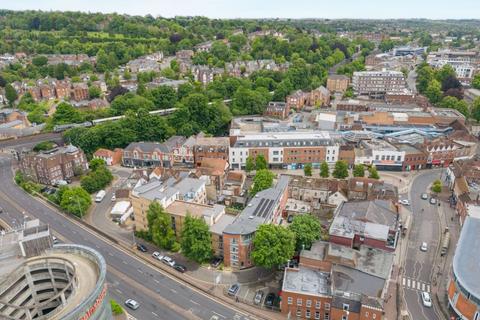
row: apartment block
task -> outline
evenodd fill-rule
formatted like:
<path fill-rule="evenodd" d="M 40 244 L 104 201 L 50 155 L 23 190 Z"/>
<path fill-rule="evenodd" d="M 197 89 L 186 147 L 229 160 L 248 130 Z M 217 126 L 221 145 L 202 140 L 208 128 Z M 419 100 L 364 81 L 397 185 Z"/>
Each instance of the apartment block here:
<path fill-rule="evenodd" d="M 263 155 L 270 167 L 276 167 L 281 168 L 302 166 L 303 164 L 310 163 L 317 165 L 324 161 L 331 163 L 338 161 L 339 149 L 339 144 L 327 131 L 309 131 L 307 132 L 276 132 L 274 133 L 264 132 L 233 137 L 229 152 L 229 161 L 232 168 L 237 169 L 244 168 L 246 164 L 246 160 L 249 155 L 255 158 L 260 155 Z"/>
<path fill-rule="evenodd" d="M 441 50 L 443 51 L 432 52 L 428 54 L 427 59 L 427 63 L 436 68 L 441 68 L 445 65 L 449 65 L 455 70 L 456 74 L 460 81 L 464 84 L 469 84 L 476 71 L 477 71 L 480 64 L 480 56 L 478 52 L 472 51 L 461 51 Z"/>
<path fill-rule="evenodd" d="M 332 92 L 339 92 L 343 93 L 347 90 L 350 83 L 350 78 L 344 75 L 330 75 L 327 80 L 327 89 Z"/>
<path fill-rule="evenodd" d="M 384 98 L 386 94 L 400 94 L 408 91 L 403 73 L 398 71 L 362 71 L 360 72 L 354 72 L 352 80 L 352 86 L 356 95 L 367 96 L 374 98 Z"/>
<path fill-rule="evenodd" d="M 57 183 L 62 180 L 67 180 L 71 178 L 79 171 L 84 171 L 88 170 L 88 162 L 86 157 L 82 150 L 72 145 L 67 145 L 69 146 L 56 148 L 36 154 L 29 154 L 22 156 L 19 165 L 21 172 L 31 179 L 41 184 L 52 185 Z"/>

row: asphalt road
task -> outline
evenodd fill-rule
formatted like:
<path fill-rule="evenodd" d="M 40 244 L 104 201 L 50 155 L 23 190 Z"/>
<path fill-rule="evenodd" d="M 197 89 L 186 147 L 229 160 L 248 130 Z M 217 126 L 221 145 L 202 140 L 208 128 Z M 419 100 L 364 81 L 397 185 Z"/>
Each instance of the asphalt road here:
<path fill-rule="evenodd" d="M 104 256 L 108 266 L 107 280 L 110 286 L 109 290 L 111 297 L 121 302 L 129 298 L 137 299 L 142 306 L 137 310 L 129 312 L 137 319 L 210 319 L 215 315 L 220 319 L 249 319 L 247 316 L 231 307 L 211 298 L 205 294 L 181 283 L 155 268 L 147 264 L 92 232 L 81 225 L 66 218 L 50 207 L 26 194 L 14 184 L 9 158 L 0 155 L 0 205 L 4 210 L 0 217 L 11 225 L 20 225 L 23 220 L 23 211 L 27 216 L 39 218 L 43 223 L 49 224 L 54 233 L 62 240 L 68 242 L 82 244 L 97 250 Z"/>
<path fill-rule="evenodd" d="M 436 179 L 440 177 L 440 170 L 432 170 L 426 171 L 413 180 L 409 195 L 413 217 L 409 236 L 403 275 L 399 283 L 403 286 L 405 300 L 412 319 L 419 320 L 434 320 L 439 318 L 434 309 L 423 306 L 420 294 L 422 291 L 431 292 L 432 285 L 430 282 L 434 267 L 434 260 L 440 240 L 440 225 L 438 211 L 438 205 L 431 205 L 428 200 L 421 199 L 421 194 L 425 192 L 429 194 L 428 186 Z M 426 242 L 428 246 L 427 252 L 420 251 L 421 242 Z"/>
<path fill-rule="evenodd" d="M 415 94 L 417 93 L 416 86 L 416 81 L 417 75 L 415 69 L 410 71 L 406 80 L 408 86 L 412 93 Z"/>

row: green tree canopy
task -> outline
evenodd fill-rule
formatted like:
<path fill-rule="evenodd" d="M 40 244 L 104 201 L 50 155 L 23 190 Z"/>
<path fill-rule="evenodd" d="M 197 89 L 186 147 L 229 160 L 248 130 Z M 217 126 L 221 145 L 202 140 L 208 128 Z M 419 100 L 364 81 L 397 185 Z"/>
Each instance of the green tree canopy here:
<path fill-rule="evenodd" d="M 376 179 L 380 179 L 380 177 L 377 170 L 375 166 L 371 166 L 369 169 L 369 178 Z"/>
<path fill-rule="evenodd" d="M 432 192 L 437 193 L 437 194 L 441 192 L 442 190 L 442 182 L 439 180 L 435 180 L 431 188 Z"/>
<path fill-rule="evenodd" d="M 81 187 L 73 187 L 71 188 L 65 188 L 61 194 L 60 203 L 60 207 L 67 212 L 74 215 L 78 217 L 83 217 L 86 212 L 91 204 L 91 198 L 87 191 L 86 191 Z"/>
<path fill-rule="evenodd" d="M 65 102 L 61 102 L 57 107 L 55 112 L 52 117 L 52 120 L 53 124 L 60 124 L 79 123 L 83 122 L 85 120 L 83 116 L 80 111 L 73 107 L 72 105 Z"/>
<path fill-rule="evenodd" d="M 253 180 L 254 184 L 252 187 L 251 192 L 252 197 L 254 195 L 260 191 L 270 188 L 273 184 L 274 174 L 270 171 L 267 169 L 256 170 L 256 174 Z"/>
<path fill-rule="evenodd" d="M 319 220 L 315 217 L 309 214 L 301 214 L 303 215 L 298 215 L 293 218 L 292 224 L 288 227 L 295 235 L 296 250 L 300 250 L 304 248 L 309 249 L 316 240 L 320 239 L 321 235 L 321 225 Z"/>
<path fill-rule="evenodd" d="M 203 218 L 196 218 L 187 214 L 183 226 L 181 234 L 181 244 L 182 252 L 186 257 L 199 263 L 203 263 L 211 259 L 213 252 L 211 234 L 209 230 L 209 227 L 206 223 Z"/>
<path fill-rule="evenodd" d="M 348 165 L 345 161 L 341 160 L 340 160 L 335 163 L 335 167 L 333 173 L 332 172 L 333 177 L 334 177 L 338 179 L 344 179 L 348 177 Z"/>
<path fill-rule="evenodd" d="M 266 161 L 265 157 L 261 154 L 255 158 L 255 168 L 256 170 L 260 170 L 267 169 L 268 167 L 267 161 Z"/>
<path fill-rule="evenodd" d="M 304 168 L 304 175 L 307 176 L 312 176 L 312 165 L 311 163 L 307 163 L 306 165 L 305 163 L 303 170 Z"/>
<path fill-rule="evenodd" d="M 320 176 L 324 178 L 328 178 L 330 174 L 329 171 L 329 167 L 327 162 L 325 161 L 324 160 L 321 164 L 320 169 Z"/>
<path fill-rule="evenodd" d="M 259 227 L 256 232 L 253 241 L 253 249 L 251 253 L 251 257 L 255 265 L 261 266 L 270 269 L 274 268 L 287 262 L 293 256 L 295 248 L 295 234 L 290 230 L 281 226 L 270 224 L 264 224 Z"/>
<path fill-rule="evenodd" d="M 17 93 L 13 87 L 9 84 L 8 83 L 5 87 L 5 96 L 11 106 L 13 106 L 13 105 L 16 100 L 18 96 Z"/>
<path fill-rule="evenodd" d="M 158 246 L 165 249 L 169 250 L 173 248 L 176 242 L 176 237 L 171 225 L 171 217 L 163 208 L 158 202 L 154 201 L 149 206 L 147 213 L 147 217 L 149 232 L 154 243 Z"/>
<path fill-rule="evenodd" d="M 111 108 L 116 115 L 122 115 L 129 111 L 138 111 L 139 109 L 143 109 L 149 111 L 154 110 L 154 104 L 149 100 L 141 96 L 130 93 L 126 93 L 128 94 L 117 96 L 111 104 Z"/>
<path fill-rule="evenodd" d="M 358 164 L 354 166 L 353 172 L 353 176 L 356 177 L 364 177 L 365 175 L 365 168 L 363 164 Z"/>
<path fill-rule="evenodd" d="M 252 156 L 248 156 L 246 159 L 246 165 L 245 169 L 247 173 L 251 172 L 251 171 L 255 170 L 255 162 Z"/>

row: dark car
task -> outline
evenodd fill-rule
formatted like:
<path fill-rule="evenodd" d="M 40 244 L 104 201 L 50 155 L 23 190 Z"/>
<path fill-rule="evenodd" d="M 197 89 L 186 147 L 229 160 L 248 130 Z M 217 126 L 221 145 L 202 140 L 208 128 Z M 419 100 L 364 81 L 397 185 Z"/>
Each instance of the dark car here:
<path fill-rule="evenodd" d="M 145 246 L 142 244 L 137 244 L 137 249 L 142 252 L 146 252 L 148 251 L 146 247 L 147 246 Z"/>
<path fill-rule="evenodd" d="M 240 285 L 235 283 L 236 284 L 231 285 L 228 291 L 228 295 L 233 296 L 235 296 L 237 293 L 240 287 Z"/>
<path fill-rule="evenodd" d="M 186 272 L 187 268 L 184 266 L 180 264 L 176 264 L 172 267 L 176 270 L 182 273 Z"/>
<path fill-rule="evenodd" d="M 293 221 L 294 216 L 293 215 L 289 215 L 287 218 L 287 222 L 290 223 L 294 222 Z"/>
<path fill-rule="evenodd" d="M 214 257 L 211 261 L 210 263 L 212 267 L 216 268 L 219 267 L 219 266 L 223 260 L 222 258 L 218 257 Z"/>
<path fill-rule="evenodd" d="M 269 293 L 266 297 L 264 302 L 265 306 L 271 307 L 275 304 L 274 303 L 276 297 L 275 293 Z"/>

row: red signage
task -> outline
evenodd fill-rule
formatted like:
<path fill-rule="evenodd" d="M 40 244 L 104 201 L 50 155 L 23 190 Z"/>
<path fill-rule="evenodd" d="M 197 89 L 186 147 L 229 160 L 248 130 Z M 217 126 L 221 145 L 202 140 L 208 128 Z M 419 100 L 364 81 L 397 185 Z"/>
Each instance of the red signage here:
<path fill-rule="evenodd" d="M 86 313 L 80 320 L 88 320 L 95 312 L 98 307 L 102 302 L 104 299 L 106 295 L 107 290 L 107 286 L 105 284 L 104 287 L 102 291 L 99 295 L 95 301 L 95 302 Z"/>

